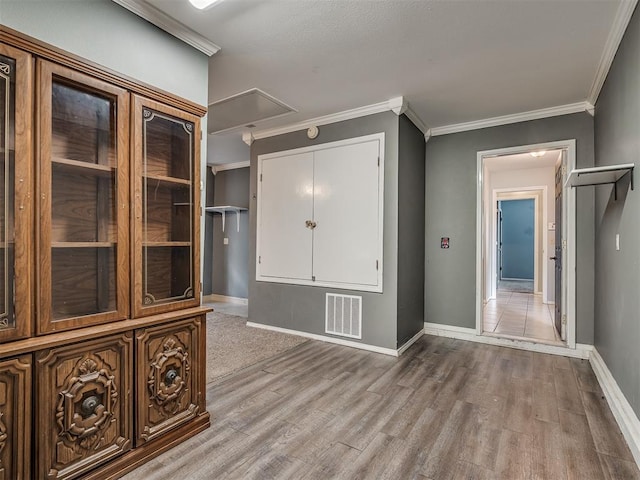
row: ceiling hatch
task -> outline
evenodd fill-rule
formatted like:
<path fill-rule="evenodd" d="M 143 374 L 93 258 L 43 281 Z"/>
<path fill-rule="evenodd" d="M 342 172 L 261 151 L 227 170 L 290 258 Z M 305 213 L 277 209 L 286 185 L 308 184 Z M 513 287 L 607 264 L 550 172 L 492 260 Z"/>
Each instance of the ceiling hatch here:
<path fill-rule="evenodd" d="M 239 127 L 295 112 L 297 111 L 281 101 L 259 89 L 255 88 L 209 104 L 208 110 L 208 134 L 217 133 Z"/>

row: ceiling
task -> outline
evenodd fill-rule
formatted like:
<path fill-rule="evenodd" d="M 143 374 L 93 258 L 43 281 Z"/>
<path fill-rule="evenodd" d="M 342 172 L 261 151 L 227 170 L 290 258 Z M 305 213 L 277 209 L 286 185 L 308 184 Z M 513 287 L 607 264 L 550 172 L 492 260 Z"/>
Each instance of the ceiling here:
<path fill-rule="evenodd" d="M 534 157 L 529 153 L 525 153 L 497 156 L 484 159 L 484 163 L 485 171 L 490 172 L 538 168 L 546 168 L 555 167 L 557 163 L 561 160 L 561 156 L 562 150 L 556 149 L 545 151 L 540 157 Z"/>
<path fill-rule="evenodd" d="M 154 7 L 221 47 L 209 60 L 209 103 L 215 102 L 256 87 L 296 110 L 296 112 L 256 123 L 257 130 L 274 128 L 385 101 L 402 95 L 425 126 L 432 128 L 594 100 L 594 86 L 607 68 L 607 49 L 611 50 L 611 36 L 625 4 L 623 0 L 324 0 L 227 0 L 205 11 L 196 10 L 185 0 L 135 0 Z M 231 130 L 231 138 L 237 138 L 247 127 Z"/>

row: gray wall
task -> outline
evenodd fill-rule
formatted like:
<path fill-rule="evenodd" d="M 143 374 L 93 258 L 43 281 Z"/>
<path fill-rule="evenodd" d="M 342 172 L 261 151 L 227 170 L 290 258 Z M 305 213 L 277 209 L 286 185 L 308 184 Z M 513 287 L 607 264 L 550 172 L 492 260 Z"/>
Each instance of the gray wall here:
<path fill-rule="evenodd" d="M 397 334 L 398 346 L 402 345 L 411 338 L 424 327 L 424 270 L 425 212 L 425 137 L 404 114 L 399 119 L 398 216 L 398 293 Z"/>
<path fill-rule="evenodd" d="M 214 213 L 203 213 L 203 222 L 204 240 L 202 253 L 203 261 L 202 277 L 203 275 L 202 295 L 209 295 L 213 293 L 213 231 Z M 202 206 L 214 206 L 214 199 L 215 177 L 210 168 L 206 168 L 205 173 L 205 201 Z"/>
<path fill-rule="evenodd" d="M 618 183 L 618 200 L 614 199 L 612 186 L 588 187 L 596 190 L 595 321 L 595 345 L 636 414 L 640 415 L 640 327 L 640 202 L 638 191 L 638 168 L 635 172 L 636 183 L 635 190 L 630 192 L 628 177 Z M 638 130 L 640 123 L 640 10 L 636 8 L 609 73 L 596 105 L 595 130 L 596 162 L 598 166 L 613 164 L 634 163 L 640 167 L 640 135 Z M 620 251 L 615 250 L 615 233 L 620 234 Z"/>
<path fill-rule="evenodd" d="M 207 214 L 212 220 L 211 255 L 211 268 L 212 282 L 211 293 L 234 297 L 247 298 L 248 292 L 249 213 L 243 211 L 240 215 L 240 231 L 237 230 L 237 220 L 235 212 L 226 214 L 225 231 L 222 233 L 222 218 L 220 214 Z M 249 183 L 250 168 L 242 168 L 218 172 L 215 179 L 213 202 L 208 204 L 219 206 L 229 205 L 249 208 Z M 225 236 L 230 241 L 225 246 L 223 240 Z"/>
<path fill-rule="evenodd" d="M 363 343 L 395 349 L 397 344 L 396 327 L 397 302 L 398 202 L 398 118 L 392 111 L 378 114 L 319 127 L 319 135 L 315 140 L 308 140 L 305 130 L 254 141 L 251 150 L 251 198 L 250 221 L 249 288 L 249 319 L 254 322 L 324 335 L 325 292 L 342 292 L 363 296 Z M 385 169 L 383 258 L 383 294 L 329 289 L 319 287 L 292 285 L 255 281 L 257 161 L 257 155 L 316 145 L 385 131 Z"/>
<path fill-rule="evenodd" d="M 593 119 L 587 112 L 434 137 L 426 144 L 426 216 L 425 321 L 475 329 L 476 269 L 476 203 L 477 181 L 477 152 L 487 150 L 570 139 L 576 139 L 577 167 L 589 167 L 594 165 Z M 577 342 L 589 344 L 593 343 L 594 247 L 594 189 L 582 188 L 577 193 L 576 236 Z M 450 237 L 450 249 L 440 249 L 440 239 L 444 236 Z"/>

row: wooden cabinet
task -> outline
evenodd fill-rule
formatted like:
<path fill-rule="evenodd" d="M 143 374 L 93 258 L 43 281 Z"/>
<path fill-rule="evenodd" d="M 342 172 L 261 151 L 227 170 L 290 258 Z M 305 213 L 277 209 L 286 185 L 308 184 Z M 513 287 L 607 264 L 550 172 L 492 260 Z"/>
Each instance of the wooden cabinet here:
<path fill-rule="evenodd" d="M 40 123 L 39 135 L 40 207 L 40 252 L 38 333 L 63 330 L 127 318 L 128 310 L 128 140 L 129 96 L 126 90 L 43 60 L 38 60 L 39 103 L 38 112 Z"/>
<path fill-rule="evenodd" d="M 147 442 L 195 417 L 200 412 L 204 411 L 204 369 L 202 364 L 205 360 L 201 344 L 204 340 L 204 318 L 197 317 L 166 325 L 136 330 L 136 354 L 138 359 L 137 388 L 136 445 Z"/>
<path fill-rule="evenodd" d="M 24 355 L 16 358 L 0 361 L 0 480 L 23 479 L 30 478 L 30 453 L 31 399 L 31 355 Z"/>
<path fill-rule="evenodd" d="M 207 109 L 72 56 L 0 25 L 0 479 L 114 479 L 210 426 L 205 400 L 205 314 L 209 310 L 200 306 L 199 237 L 200 207 L 200 118 Z"/>
<path fill-rule="evenodd" d="M 32 276 L 32 260 L 33 256 L 31 231 L 32 219 L 32 97 L 31 93 L 32 77 L 32 58 L 30 54 L 0 43 L 0 342 L 28 337 L 32 330 L 32 301 L 30 296 Z"/>
<path fill-rule="evenodd" d="M 36 354 L 36 412 L 37 418 L 36 435 L 39 440 L 36 445 L 38 460 L 38 478 L 63 479 L 75 478 L 91 470 L 101 463 L 120 455 L 131 448 L 132 419 L 130 398 L 132 394 L 131 377 L 133 368 L 132 359 L 132 337 L 130 332 L 122 335 L 41 351 Z"/>
<path fill-rule="evenodd" d="M 198 305 L 200 296 L 199 251 L 200 183 L 196 159 L 199 158 L 200 122 L 198 117 L 154 101 L 136 96 L 134 104 L 133 161 L 134 165 L 133 192 L 135 215 L 133 225 L 134 278 L 133 305 L 134 316 L 139 316 L 176 310 Z"/>

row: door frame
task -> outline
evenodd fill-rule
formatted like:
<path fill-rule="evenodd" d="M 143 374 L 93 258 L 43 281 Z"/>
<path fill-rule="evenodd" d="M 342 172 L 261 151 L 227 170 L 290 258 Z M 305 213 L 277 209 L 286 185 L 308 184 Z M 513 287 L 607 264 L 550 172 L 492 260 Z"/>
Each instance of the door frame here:
<path fill-rule="evenodd" d="M 493 189 L 492 193 L 491 212 L 486 212 L 492 220 L 489 237 L 490 245 L 496 244 L 498 240 L 497 235 L 497 201 L 504 201 L 530 199 L 534 199 L 534 293 L 543 293 L 543 303 L 548 303 L 547 280 L 548 268 L 547 263 L 542 257 L 546 252 L 544 245 L 544 233 L 547 222 L 547 186 L 529 186 L 529 187 Z M 498 260 L 495 248 L 484 250 L 489 252 L 490 258 L 488 263 L 490 270 L 490 277 L 491 281 L 488 298 L 495 298 L 497 293 Z M 487 278 L 486 271 L 482 278 Z M 537 289 L 540 283 L 540 290 Z"/>
<path fill-rule="evenodd" d="M 485 233 L 484 178 L 484 159 L 491 157 L 526 153 L 543 150 L 563 150 L 564 168 L 564 178 L 576 165 L 576 142 L 574 138 L 568 140 L 533 144 L 482 151 L 477 151 L 477 170 L 476 175 L 477 183 L 476 206 L 476 335 L 482 335 L 482 314 L 484 298 L 484 272 L 487 259 L 483 256 L 486 250 Z M 562 237 L 565 241 L 562 269 L 562 314 L 566 317 L 567 333 L 566 347 L 576 349 L 576 234 L 575 230 L 576 218 L 576 190 L 564 184 L 563 189 L 563 214 Z"/>

